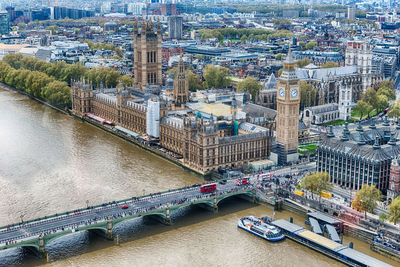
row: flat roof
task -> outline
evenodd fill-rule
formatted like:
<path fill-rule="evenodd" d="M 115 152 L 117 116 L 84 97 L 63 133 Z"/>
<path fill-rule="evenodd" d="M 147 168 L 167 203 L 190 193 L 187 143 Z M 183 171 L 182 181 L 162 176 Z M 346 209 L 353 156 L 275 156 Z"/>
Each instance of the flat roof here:
<path fill-rule="evenodd" d="M 334 219 L 321 213 L 317 212 L 311 212 L 307 213 L 308 218 L 309 217 L 312 217 L 318 220 L 320 220 L 330 224 L 336 224 L 341 222 L 339 221 Z"/>
<path fill-rule="evenodd" d="M 210 114 L 212 114 L 215 116 L 224 116 L 231 115 L 231 106 L 225 104 L 215 103 L 216 104 L 201 103 L 201 107 L 197 109 L 198 111 Z"/>
<path fill-rule="evenodd" d="M 297 234 L 297 235 L 312 241 L 316 243 L 334 251 L 336 251 L 340 248 L 344 246 L 329 239 L 317 234 L 312 232 L 308 230 L 306 230 L 301 232 L 295 234 Z"/>
<path fill-rule="evenodd" d="M 339 235 L 338 235 L 335 227 L 329 224 L 325 225 L 325 226 L 328 232 L 330 239 L 331 239 L 336 242 L 341 242 Z"/>
<path fill-rule="evenodd" d="M 290 232 L 294 232 L 302 230 L 304 230 L 306 229 L 302 227 L 291 223 L 283 219 L 278 219 L 280 220 L 276 220 L 271 223 L 272 224 L 278 227 Z"/>
<path fill-rule="evenodd" d="M 310 226 L 311 224 L 312 230 L 313 232 L 318 234 L 322 234 L 322 231 L 320 226 L 317 220 L 313 218 L 309 218 Z"/>
<path fill-rule="evenodd" d="M 346 247 L 345 248 L 337 252 L 349 258 L 356 260 L 361 263 L 365 264 L 366 266 L 381 267 L 388 267 L 393 266 L 372 257 L 360 252 L 350 248 Z"/>

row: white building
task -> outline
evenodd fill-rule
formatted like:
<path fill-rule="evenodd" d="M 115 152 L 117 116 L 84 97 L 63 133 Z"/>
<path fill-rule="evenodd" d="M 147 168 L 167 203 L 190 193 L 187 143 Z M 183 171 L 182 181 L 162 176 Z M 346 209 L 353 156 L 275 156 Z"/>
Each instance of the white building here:
<path fill-rule="evenodd" d="M 362 86 L 364 91 L 371 86 L 371 82 L 372 60 L 373 55 L 372 52 L 372 47 L 369 42 L 369 40 L 352 40 L 347 42 L 345 57 L 345 66 L 357 66 L 358 71 L 362 77 Z"/>
<path fill-rule="evenodd" d="M 351 107 L 352 95 L 352 91 L 351 86 L 348 86 L 346 82 L 345 84 L 340 84 L 339 95 L 339 116 L 340 120 L 348 121 L 351 117 Z"/>
<path fill-rule="evenodd" d="M 155 138 L 159 138 L 160 118 L 160 103 L 158 99 L 149 99 L 147 103 L 146 122 L 146 133 L 150 136 Z"/>

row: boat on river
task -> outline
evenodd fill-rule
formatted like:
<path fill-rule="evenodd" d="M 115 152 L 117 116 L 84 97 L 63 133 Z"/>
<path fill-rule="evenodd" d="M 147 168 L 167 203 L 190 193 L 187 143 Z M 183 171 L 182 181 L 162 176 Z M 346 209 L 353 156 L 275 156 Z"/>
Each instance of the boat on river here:
<path fill-rule="evenodd" d="M 238 221 L 238 227 L 252 234 L 261 238 L 272 242 L 276 242 L 284 239 L 285 237 L 280 231 L 277 227 L 274 226 L 264 222 L 260 219 L 257 218 L 253 216 L 248 216 L 246 217 L 240 218 Z"/>

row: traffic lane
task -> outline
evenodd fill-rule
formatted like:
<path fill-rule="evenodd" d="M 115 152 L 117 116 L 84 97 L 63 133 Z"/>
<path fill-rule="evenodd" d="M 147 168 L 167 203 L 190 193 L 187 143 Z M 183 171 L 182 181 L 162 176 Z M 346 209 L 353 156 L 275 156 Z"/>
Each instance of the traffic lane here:
<path fill-rule="evenodd" d="M 22 230 L 27 231 L 29 235 L 34 235 L 41 231 L 46 232 L 52 232 L 63 228 L 67 228 L 77 224 L 81 225 L 90 222 L 94 222 L 99 219 L 99 220 L 103 220 L 109 216 L 119 216 L 125 212 L 120 209 L 120 205 L 113 204 L 111 207 L 105 207 L 108 208 L 99 211 L 82 214 L 78 214 L 72 215 L 74 217 L 64 218 L 60 220 L 42 222 L 41 224 L 28 227 L 24 227 L 17 232 L 11 233 L 7 233 L 7 235 L 0 235 L 0 239 L 14 239 L 27 234 L 22 232 Z M 131 206 L 129 211 L 134 211 L 141 208 L 149 209 L 154 207 L 153 201 L 148 201 L 140 203 L 134 203 L 139 205 Z M 200 198 L 205 195 L 199 194 L 192 194 L 190 195 L 178 195 L 185 198 L 191 197 L 195 197 Z M 155 205 L 165 205 L 165 198 L 161 197 L 160 200 Z M 175 193 L 171 195 L 168 199 L 171 200 L 176 201 Z M 224 186 L 227 191 L 231 190 L 235 187 L 228 185 L 230 186 Z M 192 193 L 200 192 L 198 191 L 192 190 Z"/>

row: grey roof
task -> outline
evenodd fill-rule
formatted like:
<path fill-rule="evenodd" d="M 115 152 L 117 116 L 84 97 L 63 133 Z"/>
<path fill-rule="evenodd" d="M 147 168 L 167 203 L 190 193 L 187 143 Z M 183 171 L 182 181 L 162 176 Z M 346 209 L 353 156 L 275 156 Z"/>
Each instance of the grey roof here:
<path fill-rule="evenodd" d="M 336 111 L 338 110 L 338 104 L 336 103 L 330 103 L 328 104 L 320 105 L 307 108 L 308 110 L 312 111 L 313 114 L 317 114 Z"/>
<path fill-rule="evenodd" d="M 250 103 L 247 104 L 242 107 L 242 111 L 249 115 L 251 117 L 265 117 L 269 119 L 270 120 L 274 120 L 276 116 L 276 110 L 275 110 L 258 105 Z"/>
<path fill-rule="evenodd" d="M 240 122 L 239 128 L 242 130 L 253 133 L 258 132 L 266 132 L 269 130 L 266 128 L 261 126 L 246 122 L 242 122 L 241 124 Z"/>
<path fill-rule="evenodd" d="M 298 78 L 301 80 L 306 80 L 310 79 L 317 80 L 326 80 L 331 77 L 346 76 L 351 75 L 358 74 L 357 66 L 347 66 L 343 67 L 328 68 L 318 69 L 312 69 L 300 68 L 296 69 L 296 73 Z"/>
<path fill-rule="evenodd" d="M 308 218 L 309 217 L 312 217 L 318 220 L 320 220 L 330 224 L 336 224 L 341 222 L 339 221 L 334 219 L 321 213 L 317 212 L 311 212 L 307 213 Z"/>
<path fill-rule="evenodd" d="M 342 249 L 337 252 L 349 258 L 354 259 L 359 262 L 364 264 L 365 266 L 382 267 L 388 267 L 392 266 L 372 257 L 353 249 L 346 247 Z"/>
<path fill-rule="evenodd" d="M 306 230 L 306 229 L 302 227 L 291 223 L 283 219 L 278 219 L 280 220 L 276 220 L 270 223 L 275 226 L 276 226 L 285 230 L 293 233 L 294 232 L 298 232 Z"/>

